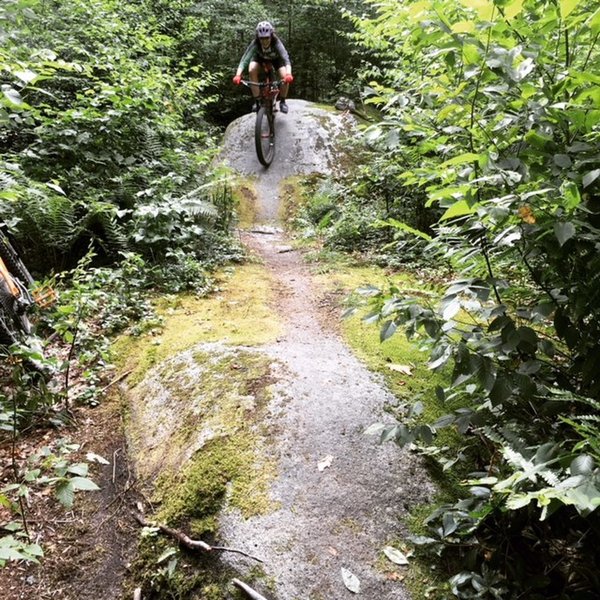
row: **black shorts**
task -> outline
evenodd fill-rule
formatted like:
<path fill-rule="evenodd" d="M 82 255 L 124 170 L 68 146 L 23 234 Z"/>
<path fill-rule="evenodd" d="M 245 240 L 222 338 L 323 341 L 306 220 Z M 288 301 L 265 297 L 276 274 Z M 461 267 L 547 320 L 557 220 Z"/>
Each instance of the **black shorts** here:
<path fill-rule="evenodd" d="M 259 64 L 264 68 L 265 63 L 269 63 L 273 65 L 274 70 L 278 71 L 280 68 L 285 66 L 285 64 L 283 60 L 279 58 L 272 61 L 259 61 Z"/>

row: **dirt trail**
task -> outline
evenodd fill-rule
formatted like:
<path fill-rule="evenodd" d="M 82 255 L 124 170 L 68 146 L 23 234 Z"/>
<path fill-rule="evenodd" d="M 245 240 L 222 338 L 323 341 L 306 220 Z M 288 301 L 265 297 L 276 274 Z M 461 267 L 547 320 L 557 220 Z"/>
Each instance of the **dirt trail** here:
<path fill-rule="evenodd" d="M 388 580 L 384 570 L 392 564 L 381 559 L 382 547 L 402 537 L 401 519 L 408 505 L 426 498 L 433 491 L 416 459 L 391 444 L 381 446 L 362 432 L 380 418 L 385 402 L 391 399 L 381 380 L 371 374 L 349 350 L 332 328 L 323 326 L 309 271 L 298 252 L 290 251 L 282 231 L 275 230 L 270 234 L 243 233 L 243 241 L 259 256 L 276 280 L 277 312 L 286 324 L 285 332 L 275 344 L 261 349 L 273 358 L 278 379 L 270 411 L 278 425 L 271 449 L 278 463 L 278 475 L 271 489 L 272 499 L 281 507 L 267 515 L 243 519 L 236 510 L 225 511 L 220 522 L 224 542 L 264 558 L 264 572 L 273 585 L 261 590 L 267 597 L 279 600 L 340 600 L 354 595 L 345 588 L 340 569 L 348 569 L 361 581 L 360 596 L 370 600 L 404 599 L 410 597 L 399 581 Z M 325 125 L 320 109 L 291 101 L 286 123 L 286 145 L 266 173 L 249 153 L 229 152 L 232 132 L 237 140 L 249 126 L 251 115 L 232 125 L 223 150 L 231 166 L 241 172 L 257 174 L 259 224 L 276 224 L 278 186 L 292 172 L 326 172 L 331 168 L 329 152 L 306 151 L 306 135 Z M 340 115 L 329 114 L 326 127 L 341 133 Z M 251 568 L 246 559 L 227 557 L 242 574 Z M 325 461 L 331 465 L 320 470 L 319 462 Z"/>

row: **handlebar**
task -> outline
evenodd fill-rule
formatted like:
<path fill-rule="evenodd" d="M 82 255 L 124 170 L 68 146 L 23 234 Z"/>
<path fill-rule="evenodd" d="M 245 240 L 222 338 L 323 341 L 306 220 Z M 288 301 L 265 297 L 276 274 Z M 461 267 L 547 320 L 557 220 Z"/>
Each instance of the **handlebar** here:
<path fill-rule="evenodd" d="M 284 80 L 278 80 L 263 82 L 255 82 L 248 80 L 241 80 L 241 84 L 245 85 L 248 87 L 252 86 L 263 87 L 270 87 L 268 86 L 280 87 L 284 84 Z"/>

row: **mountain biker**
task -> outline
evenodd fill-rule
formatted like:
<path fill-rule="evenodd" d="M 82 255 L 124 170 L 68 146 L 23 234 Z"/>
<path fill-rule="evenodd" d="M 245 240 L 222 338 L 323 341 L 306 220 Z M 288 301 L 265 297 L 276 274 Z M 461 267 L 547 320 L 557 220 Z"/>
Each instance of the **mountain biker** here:
<path fill-rule="evenodd" d="M 280 109 L 283 114 L 288 113 L 288 107 L 286 102 L 289 86 L 293 81 L 291 61 L 284 45 L 275 33 L 274 28 L 269 22 L 263 21 L 257 24 L 255 38 L 250 44 L 241 58 L 236 74 L 233 78 L 233 82 L 237 85 L 241 84 L 242 74 L 248 67 L 250 81 L 257 83 L 266 62 L 271 62 L 274 68 L 278 71 L 280 79 L 284 82 L 280 91 Z M 260 106 L 258 86 L 251 86 L 254 102 L 252 111 L 257 112 Z"/>

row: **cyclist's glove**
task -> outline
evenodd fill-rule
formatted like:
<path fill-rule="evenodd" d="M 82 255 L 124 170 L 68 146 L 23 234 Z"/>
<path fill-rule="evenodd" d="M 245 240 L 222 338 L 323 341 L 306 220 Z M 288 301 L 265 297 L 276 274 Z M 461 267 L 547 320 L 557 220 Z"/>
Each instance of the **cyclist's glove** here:
<path fill-rule="evenodd" d="M 239 75 L 235 75 L 233 78 L 233 83 L 236 85 L 240 85 L 242 80 L 242 77 Z"/>
<path fill-rule="evenodd" d="M 287 84 L 292 83 L 294 79 L 292 75 L 290 74 L 286 74 L 284 77 L 284 82 Z"/>

